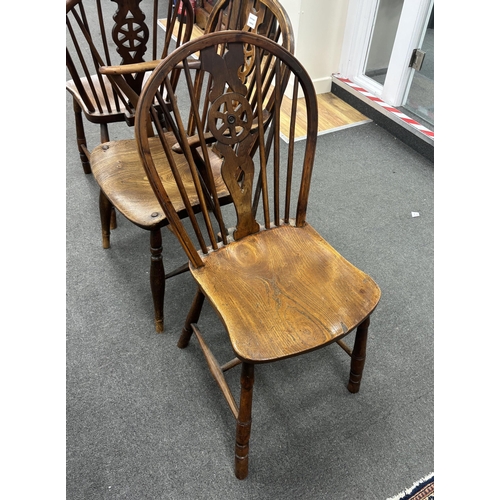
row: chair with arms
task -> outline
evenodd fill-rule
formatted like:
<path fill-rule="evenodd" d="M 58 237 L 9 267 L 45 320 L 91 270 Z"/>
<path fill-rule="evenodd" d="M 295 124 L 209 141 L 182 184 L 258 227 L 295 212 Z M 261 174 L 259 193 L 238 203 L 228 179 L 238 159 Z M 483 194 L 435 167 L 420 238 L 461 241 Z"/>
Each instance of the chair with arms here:
<path fill-rule="evenodd" d="M 66 0 L 66 16 L 67 36 L 66 59 L 68 73 L 71 79 L 66 82 L 66 88 L 73 97 L 77 142 L 84 173 L 91 173 L 89 161 L 90 155 L 85 134 L 83 116 L 90 122 L 100 124 L 101 142 L 109 141 L 108 124 L 122 121 L 133 127 L 136 103 L 142 87 L 150 72 L 156 65 L 157 60 L 166 56 L 173 40 L 176 47 L 190 39 L 194 21 L 194 14 L 190 2 L 183 2 L 181 8 L 182 22 L 177 22 L 179 0 L 152 0 L 146 13 L 140 6 L 141 0 Z M 158 24 L 159 16 L 165 19 L 166 29 L 164 35 Z"/>
<path fill-rule="evenodd" d="M 166 273 L 163 262 L 162 235 L 161 231 L 168 223 L 144 174 L 144 170 L 137 151 L 135 140 L 126 141 L 109 141 L 95 148 L 91 155 L 91 167 L 95 178 L 101 189 L 99 202 L 103 245 L 104 249 L 110 247 L 110 236 L 112 207 L 136 225 L 150 232 L 150 280 L 154 309 L 156 332 L 164 332 L 164 314 L 165 280 L 188 270 L 187 264 Z M 206 73 L 197 60 L 192 57 L 184 63 L 193 71 L 193 82 L 179 82 L 174 88 L 178 94 L 176 98 L 181 112 L 188 112 L 191 100 L 183 98 L 188 94 L 188 85 L 192 85 L 200 105 L 205 111 L 200 119 L 204 126 L 207 151 L 211 161 L 205 161 L 198 134 L 192 115 L 189 121 L 187 132 L 190 137 L 191 153 L 195 159 L 203 182 L 208 186 L 210 177 L 205 168 L 212 168 L 219 204 L 224 205 L 232 202 L 232 197 L 220 174 L 220 153 L 212 150 L 211 144 L 214 140 L 207 128 L 207 113 L 209 97 L 205 89 L 211 85 L 211 75 Z M 283 34 L 280 39 L 284 43 L 287 50 L 293 50 L 293 34 L 288 19 L 281 6 L 273 0 L 261 0 L 257 18 L 262 17 L 264 11 L 272 13 L 277 25 L 276 30 Z M 162 147 L 161 140 L 166 140 L 171 146 L 177 166 L 182 172 L 181 163 L 187 168 L 177 134 L 169 130 L 170 124 L 164 121 L 162 134 L 154 136 L 152 129 L 149 130 L 151 147 L 160 151 Z M 254 96 L 250 103 L 254 109 L 257 104 L 255 96 L 255 80 L 256 70 L 254 54 L 250 49 L 245 56 L 245 60 L 240 69 L 238 77 L 250 89 Z M 268 88 L 275 78 L 271 62 L 263 58 L 259 63 L 259 71 L 266 74 L 265 84 Z M 165 158 L 161 168 L 162 176 L 166 182 L 174 182 L 168 162 Z M 181 216 L 188 215 L 188 208 L 179 195 L 175 203 Z M 188 200 L 196 211 L 200 210 L 198 199 L 193 189 Z M 273 105 L 272 101 L 267 101 L 261 111 L 268 118 Z M 283 73 L 278 77 L 284 86 L 287 81 L 287 73 Z M 165 108 L 161 116 L 168 120 L 170 115 Z M 171 82 L 176 82 L 177 77 L 174 71 Z M 115 68 L 106 68 L 106 72 L 112 73 Z M 253 155 L 256 145 L 248 154 Z M 215 208 L 215 201 L 210 207 Z M 185 102 L 185 110 L 181 105 Z"/>
<path fill-rule="evenodd" d="M 236 419 L 235 474 L 240 479 L 247 477 L 255 365 L 272 362 L 300 355 L 337 342 L 351 358 L 348 391 L 355 393 L 359 390 L 365 359 L 369 319 L 380 298 L 380 288 L 370 277 L 345 259 L 312 228 L 306 216 L 317 137 L 318 114 L 316 96 L 311 79 L 293 55 L 265 37 L 239 31 L 226 31 L 206 35 L 185 45 L 161 62 L 143 90 L 137 108 L 135 134 L 143 165 L 162 211 L 189 259 L 189 270 L 197 285 L 197 291 L 178 343 L 179 348 L 186 348 L 194 332 L 212 373 Z M 224 364 L 217 362 L 198 326 L 205 298 L 214 308 L 226 331 L 235 358 Z M 191 117 L 194 121 L 199 141 L 199 153 L 206 164 L 217 158 L 217 168 L 232 197 L 232 205 L 222 206 L 218 203 L 217 179 L 209 167 L 206 183 L 198 169 L 186 123 Z M 196 96 L 187 60 L 197 51 L 205 77 L 210 79 L 207 135 L 203 121 L 204 102 Z M 170 124 L 184 154 L 182 164 L 177 162 L 170 143 L 162 138 L 160 149 L 154 148 L 147 130 L 152 120 L 159 137 L 163 136 L 159 108 L 170 114 Z M 173 91 L 169 82 L 170 76 L 181 65 L 183 69 L 180 79 L 187 81 L 191 103 L 189 116 L 185 117 L 172 99 Z M 282 74 L 288 74 L 293 85 L 288 145 L 279 139 L 281 108 L 287 79 L 281 79 Z M 254 54 L 256 71 L 254 92 L 238 77 L 249 48 Z M 298 95 L 304 95 L 306 110 L 300 114 L 307 131 L 304 147 L 295 147 L 294 136 L 296 126 Z M 241 365 L 241 391 L 238 404 L 226 381 L 224 372 Z M 272 61 L 273 86 L 267 86 L 259 64 L 263 58 Z M 166 182 L 162 170 L 164 162 L 170 162 L 173 182 Z M 352 351 L 342 339 L 352 332 L 356 332 Z M 263 112 L 266 102 L 274 102 L 266 119 Z M 187 213 L 186 217 L 179 217 L 180 198 Z M 190 207 L 192 198 L 197 198 L 198 214 Z M 209 156 L 210 146 L 219 156 Z"/>
<path fill-rule="evenodd" d="M 292 26 L 290 20 L 286 11 L 278 0 L 219 0 L 214 6 L 207 21 L 205 29 L 205 33 L 225 30 L 232 30 L 236 29 L 260 34 L 278 43 L 292 53 L 294 53 L 294 38 L 293 33 L 288 27 Z"/>
<path fill-rule="evenodd" d="M 277 0 L 219 0 L 214 6 L 210 13 L 205 30 L 205 34 L 226 30 L 238 30 L 260 34 L 278 43 L 293 54 L 295 46 L 293 30 L 287 12 Z M 245 72 L 250 73 L 253 67 L 253 51 L 249 50 L 246 54 L 245 61 Z M 267 66 L 263 62 L 261 72 L 267 71 Z M 250 79 L 246 84 L 251 88 L 253 84 Z M 193 124 L 191 120 L 189 130 L 192 130 Z M 207 95 L 205 101 L 208 102 Z"/>

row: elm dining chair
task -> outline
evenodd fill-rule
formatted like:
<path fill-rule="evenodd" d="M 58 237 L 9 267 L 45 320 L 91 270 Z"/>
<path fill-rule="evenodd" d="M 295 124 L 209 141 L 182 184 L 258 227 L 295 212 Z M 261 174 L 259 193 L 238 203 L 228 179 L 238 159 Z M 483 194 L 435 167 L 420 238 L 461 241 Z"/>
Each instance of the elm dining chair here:
<path fill-rule="evenodd" d="M 341 256 L 313 227 L 306 217 L 317 138 L 318 112 L 314 87 L 305 69 L 292 54 L 262 35 L 229 30 L 210 34 L 184 45 L 159 64 L 142 92 L 137 108 L 135 136 L 146 174 L 157 199 L 159 211 L 168 221 L 189 260 L 189 270 L 198 287 L 177 346 L 186 349 L 194 332 L 212 375 L 220 388 L 236 421 L 235 450 L 235 476 L 243 480 L 248 473 L 253 387 L 257 365 L 279 361 L 337 343 L 351 358 L 347 388 L 352 394 L 359 391 L 365 361 L 369 318 L 380 300 L 380 289 L 371 277 Z M 208 346 L 210 334 L 202 333 L 201 312 L 205 301 L 217 312 L 235 358 L 220 364 Z M 230 205 L 219 204 L 218 179 L 209 167 L 203 175 L 199 172 L 199 163 L 192 153 L 191 137 L 187 133 L 189 117 L 195 123 L 199 152 L 205 166 L 216 160 L 217 170 L 233 199 Z M 206 124 L 202 119 L 205 102 L 196 95 L 188 62 L 192 53 L 199 53 L 200 67 L 211 82 Z M 181 67 L 180 79 L 187 82 L 191 104 L 187 119 L 174 101 L 170 77 Z M 286 73 L 293 88 L 287 145 L 280 138 L 281 108 L 288 79 L 280 79 Z M 303 147 L 296 147 L 294 137 L 299 95 L 303 95 L 306 109 L 300 118 L 306 122 L 307 135 Z M 238 76 L 249 49 L 255 58 L 255 87 L 252 91 Z M 238 365 L 241 369 L 241 389 L 239 401 L 233 396 L 224 373 Z M 163 135 L 163 114 L 170 114 L 169 123 L 183 153 L 182 162 L 177 161 L 171 142 Z M 266 75 L 260 71 L 263 58 L 272 62 L 275 86 L 265 86 Z M 148 131 L 151 121 L 161 141 L 159 145 L 152 142 Z M 355 332 L 354 346 L 351 350 L 342 339 Z M 172 167 L 167 183 L 163 167 L 166 162 Z M 266 117 L 263 112 L 266 102 L 273 102 Z M 180 216 L 180 205 L 187 213 Z M 192 207 L 195 198 L 198 214 Z"/>

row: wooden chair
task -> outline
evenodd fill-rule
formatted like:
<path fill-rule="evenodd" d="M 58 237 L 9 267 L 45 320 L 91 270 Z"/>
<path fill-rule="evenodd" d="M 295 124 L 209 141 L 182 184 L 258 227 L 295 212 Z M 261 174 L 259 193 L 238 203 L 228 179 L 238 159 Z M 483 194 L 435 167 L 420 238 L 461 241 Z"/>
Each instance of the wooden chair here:
<path fill-rule="evenodd" d="M 166 56 L 171 48 L 171 43 L 176 47 L 190 39 L 194 21 L 194 14 L 190 2 L 182 2 L 180 15 L 177 6 L 179 0 L 166 0 L 160 4 L 158 0 L 151 1 L 147 12 L 143 11 L 140 4 L 142 0 L 66 0 L 67 47 L 66 56 L 67 69 L 71 79 L 66 82 L 66 87 L 73 97 L 77 142 L 84 173 L 90 173 L 90 155 L 85 134 L 82 113 L 89 122 L 100 124 L 101 142 L 109 141 L 108 124 L 121 121 L 133 127 L 135 108 L 139 93 L 150 72 L 156 65 L 155 61 Z M 159 17 L 165 18 L 165 33 L 158 26 Z M 183 21 L 176 23 L 178 16 Z"/>
<path fill-rule="evenodd" d="M 269 39 L 278 43 L 293 54 L 295 46 L 292 24 L 285 9 L 277 0 L 219 0 L 212 8 L 205 29 L 205 34 L 227 30 L 240 30 L 246 32 L 256 33 L 265 36 Z M 250 73 L 253 68 L 253 53 L 251 49 L 245 53 L 245 72 Z M 261 68 L 262 72 L 268 71 L 268 67 L 264 61 Z M 252 80 L 248 80 L 249 89 L 253 85 Z M 193 124 L 191 120 L 189 131 L 193 130 Z M 208 102 L 207 94 L 204 101 Z M 210 81 L 206 87 L 210 88 Z"/>
<path fill-rule="evenodd" d="M 272 362 L 303 354 L 336 342 L 351 356 L 348 390 L 354 393 L 359 391 L 364 364 L 369 320 L 380 298 L 380 289 L 371 278 L 344 258 L 305 221 L 317 138 L 318 116 L 316 96 L 312 82 L 305 70 L 293 55 L 265 37 L 239 31 L 226 31 L 210 34 L 188 43 L 160 63 L 145 87 L 138 103 L 135 128 L 136 140 L 147 176 L 160 206 L 159 213 L 166 218 L 189 259 L 189 268 L 198 288 L 178 343 L 179 348 L 186 348 L 194 332 L 213 374 L 236 420 L 235 473 L 240 480 L 247 476 L 255 364 Z M 212 161 L 208 140 L 217 153 L 217 168 L 231 195 L 234 204 L 223 207 L 219 204 L 218 179 L 209 168 L 207 180 L 199 171 L 199 163 L 192 153 L 191 137 L 186 133 L 188 120 L 174 102 L 171 110 L 166 103 L 173 90 L 169 83 L 170 75 L 182 66 L 181 79 L 187 79 L 191 103 L 190 114 L 195 120 L 200 153 L 206 165 Z M 226 330 L 235 358 L 221 365 L 209 349 L 198 324 L 205 298 L 212 305 Z M 209 133 L 204 133 L 203 106 L 195 92 L 187 61 L 194 52 L 199 52 L 200 64 L 206 78 L 211 78 L 208 118 Z M 171 126 L 185 155 L 182 163 L 178 163 L 170 142 L 162 139 L 159 149 L 148 135 L 148 125 L 152 119 L 158 136 L 162 138 L 162 124 L 158 112 L 158 100 L 164 112 L 170 112 Z M 251 90 L 237 77 L 250 48 L 256 60 L 255 89 Z M 241 393 L 238 404 L 224 377 L 224 372 L 241 364 Z M 280 75 L 289 73 L 293 85 L 289 121 L 280 114 L 286 86 Z M 295 147 L 295 126 L 298 119 L 306 123 L 307 136 L 304 147 Z M 263 58 L 272 61 L 274 87 L 266 85 L 268 76 L 259 72 Z M 279 139 L 280 126 L 286 123 L 290 139 L 289 145 Z M 165 182 L 163 166 L 169 162 L 175 184 Z M 352 350 L 341 340 L 353 331 L 357 332 Z M 271 100 L 270 123 L 267 127 L 263 110 Z M 188 216 L 179 216 L 179 193 Z M 298 111 L 299 95 L 304 95 L 305 109 Z M 198 215 L 191 207 L 193 198 L 197 199 Z M 257 144 L 253 158 L 248 154 Z"/>
<path fill-rule="evenodd" d="M 286 11 L 280 3 L 276 0 L 219 0 L 214 6 L 210 13 L 205 29 L 205 33 L 226 30 L 241 30 L 260 34 L 278 43 L 292 53 L 294 53 L 294 36 L 291 27 L 291 22 Z"/>
<path fill-rule="evenodd" d="M 95 178 L 101 189 L 99 201 L 103 248 L 110 248 L 110 231 L 113 226 L 111 216 L 113 207 L 133 223 L 150 232 L 150 249 L 151 255 L 150 280 L 154 309 L 156 332 L 164 332 L 164 320 L 165 280 L 188 270 L 187 264 L 166 273 L 162 256 L 162 228 L 169 224 L 164 215 L 149 184 L 145 179 L 143 167 L 134 140 L 106 142 L 95 148 L 91 155 L 91 168 Z M 187 131 L 190 138 L 191 150 L 190 154 L 194 156 L 205 183 L 210 182 L 205 167 L 212 169 L 216 187 L 219 204 L 224 205 L 232 202 L 232 198 L 220 174 L 220 162 L 219 153 L 211 148 L 208 128 L 206 111 L 209 103 L 209 95 L 205 90 L 211 86 L 211 75 L 205 73 L 199 62 L 192 58 L 186 62 L 194 74 L 191 84 L 185 81 L 172 87 L 179 90 L 178 103 L 186 102 L 186 109 L 190 104 L 189 99 L 184 101 L 182 93 L 187 94 L 188 85 L 193 85 L 194 91 L 205 112 L 200 118 L 204 126 L 210 162 L 206 162 L 201 149 L 197 130 L 192 114 Z M 258 17 L 262 17 L 264 10 L 273 14 L 277 26 L 276 30 L 283 34 L 281 38 L 287 50 L 293 50 L 293 34 L 287 17 L 279 4 L 270 0 L 262 1 Z M 152 129 L 149 130 L 152 148 L 160 152 L 162 147 L 161 140 L 166 140 L 170 144 L 180 171 L 187 166 L 180 148 L 178 134 L 168 131 L 170 124 L 163 122 L 164 132 L 154 138 Z M 240 69 L 238 77 L 255 95 L 255 79 L 256 71 L 254 54 L 250 49 L 246 54 L 244 63 Z M 259 65 L 260 74 L 267 74 L 266 87 L 271 86 L 274 77 L 272 62 L 263 58 Z M 166 182 L 174 182 L 167 160 L 162 165 L 162 175 Z M 175 202 L 181 217 L 186 216 L 188 211 L 180 194 Z M 198 198 L 192 185 L 189 201 L 195 211 L 200 210 Z M 273 105 L 272 101 L 267 101 L 262 111 L 268 118 Z M 279 77 L 284 86 L 288 77 L 285 71 Z M 112 74 L 120 68 L 108 68 L 100 70 Z M 177 77 L 174 71 L 171 82 L 177 82 Z M 257 103 L 255 96 L 250 104 L 255 107 Z M 162 116 L 166 119 L 171 115 L 164 111 Z M 255 147 L 248 154 L 254 155 Z M 256 22 L 257 30 L 260 24 Z M 211 24 L 214 29 L 217 25 Z"/>

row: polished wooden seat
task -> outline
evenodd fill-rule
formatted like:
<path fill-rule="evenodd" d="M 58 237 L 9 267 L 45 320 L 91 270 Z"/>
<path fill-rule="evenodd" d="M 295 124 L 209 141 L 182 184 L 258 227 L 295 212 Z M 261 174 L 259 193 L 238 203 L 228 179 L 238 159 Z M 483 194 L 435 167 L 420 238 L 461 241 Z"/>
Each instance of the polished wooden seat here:
<path fill-rule="evenodd" d="M 347 388 L 354 393 L 359 391 L 364 366 L 370 316 L 380 300 L 380 289 L 371 277 L 341 256 L 306 220 L 317 137 L 318 113 L 314 86 L 305 69 L 292 54 L 264 36 L 232 30 L 210 34 L 188 43 L 160 63 L 145 87 L 138 103 L 135 130 L 140 155 L 147 175 L 162 211 L 189 259 L 189 270 L 197 285 L 197 291 L 178 342 L 179 348 L 186 348 L 194 332 L 210 369 L 236 420 L 235 473 L 240 480 L 247 477 L 255 365 L 297 356 L 336 343 L 352 358 Z M 193 53 L 198 53 L 205 77 L 211 80 L 207 110 L 190 86 L 191 109 L 186 117 L 168 95 L 173 93 L 168 77 L 180 67 L 184 67 L 179 80 L 192 79 L 187 61 Z M 216 359 L 203 334 L 201 313 L 205 298 L 214 309 L 227 333 L 235 357 L 222 364 Z M 189 168 L 178 172 L 171 143 L 162 142 L 163 152 L 152 149 L 147 129 L 152 121 L 159 136 L 162 132 L 162 120 L 158 108 L 171 112 L 170 123 Z M 291 88 L 289 144 L 279 139 L 281 105 L 289 79 Z M 295 121 L 299 94 L 305 98 L 306 139 L 300 147 L 295 144 Z M 221 206 L 212 169 L 205 167 L 214 159 L 233 200 L 231 205 Z M 178 192 L 187 199 L 193 186 L 197 191 L 199 215 L 188 206 L 186 217 L 180 217 L 176 199 Z M 238 75 L 250 49 L 255 59 L 254 87 L 243 84 Z M 225 379 L 225 371 L 241 365 L 241 391 L 238 403 Z M 171 165 L 177 188 L 167 187 L 160 172 L 165 158 Z M 196 161 L 187 124 L 194 121 L 202 162 Z M 356 331 L 352 350 L 342 339 Z M 260 72 L 262 60 L 270 62 L 271 72 Z M 166 87 L 165 104 L 158 103 L 162 87 Z M 207 115 L 206 123 L 199 119 L 205 110 Z M 275 85 L 265 85 L 270 76 Z M 212 158 L 207 140 L 216 156 Z M 189 171 L 188 183 L 182 177 Z"/>
<path fill-rule="evenodd" d="M 165 217 L 143 170 L 136 168 L 140 162 L 135 139 L 112 141 L 96 148 L 92 155 L 92 171 L 105 196 L 101 202 L 102 209 L 109 210 L 110 203 L 116 207 L 124 216 L 140 227 L 150 230 L 165 226 L 168 222 Z M 163 149 L 162 143 L 159 137 L 150 137 L 150 148 L 153 155 L 158 158 L 158 168 L 162 179 L 168 189 L 177 191 L 172 196 L 176 209 L 182 215 L 185 210 L 184 202 L 179 193 L 169 163 L 161 153 Z M 200 203 L 189 173 L 189 167 L 183 154 L 173 154 L 179 172 L 186 184 L 187 198 L 190 204 L 196 207 Z M 221 198 L 229 196 L 229 192 L 220 175 L 220 159 L 212 155 L 211 163 L 218 192 Z M 109 247 L 109 226 L 105 225 L 103 229 L 103 238 L 105 242 L 105 247 Z M 173 134 L 165 134 L 165 138 L 170 147 L 174 147 L 177 143 Z M 109 216 L 104 215 L 101 220 L 108 220 Z M 116 189 L 116 185 L 120 185 L 120 189 Z M 120 157 L 119 163 L 115 160 Z"/>
<path fill-rule="evenodd" d="M 346 260 L 309 225 L 299 228 L 292 225 L 283 225 L 236 241 L 214 253 L 199 270 L 191 270 L 198 284 L 224 321 L 236 356 L 241 360 L 256 363 L 268 362 L 293 356 L 328 344 L 352 330 L 372 312 L 374 303 L 378 298 L 378 289 L 369 278 Z"/>
<path fill-rule="evenodd" d="M 162 255 L 162 238 L 161 229 L 168 224 L 157 203 L 150 185 L 145 179 L 143 167 L 137 150 L 131 140 L 112 142 L 108 141 L 93 149 L 91 156 L 91 170 L 101 190 L 99 202 L 103 248 L 110 248 L 113 208 L 139 227 L 150 231 L 150 248 L 151 254 L 150 279 L 154 310 L 156 332 L 164 332 L 165 280 L 188 270 L 187 264 L 165 273 Z M 192 114 L 186 130 L 189 135 L 190 150 L 200 171 L 202 182 L 209 186 L 209 175 L 204 167 L 211 169 L 219 205 L 224 205 L 232 202 L 232 198 L 220 174 L 220 153 L 212 148 L 215 139 L 208 130 L 208 116 L 206 112 L 211 84 L 211 79 L 193 53 L 185 63 L 193 72 L 192 81 L 179 81 L 179 67 L 170 75 L 169 84 L 180 94 L 175 96 L 176 103 L 186 103 L 186 109 L 180 109 L 181 114 L 189 110 L 190 100 L 184 98 L 192 85 L 196 101 L 206 110 L 200 114 L 199 119 L 203 124 L 205 139 L 202 143 Z M 288 17 L 280 4 L 274 0 L 258 0 L 251 2 L 244 1 L 241 5 L 237 1 L 231 2 L 231 12 L 237 12 L 244 3 L 247 9 L 245 19 L 250 15 L 256 16 L 252 28 L 242 26 L 242 31 L 262 31 L 264 20 L 266 33 L 275 35 L 277 40 L 289 51 L 293 51 L 293 32 Z M 175 163 L 180 172 L 187 167 L 179 141 L 179 133 L 169 129 L 169 105 L 164 100 L 167 93 L 163 85 L 155 102 L 163 118 L 162 133 L 153 137 L 153 129 L 148 125 L 152 149 L 161 148 L 162 139 L 170 146 L 173 154 L 171 161 Z M 236 75 L 237 80 L 245 85 L 255 94 L 256 63 L 252 51 L 247 51 L 244 62 Z M 120 77 L 124 71 L 129 72 L 136 67 L 153 69 L 160 61 L 148 63 L 100 68 L 100 72 L 111 79 L 121 89 Z M 188 196 L 184 199 L 178 191 L 173 195 L 174 203 L 181 217 L 187 215 L 186 204 L 191 204 L 195 213 L 201 209 L 197 197 L 190 197 L 191 188 L 187 188 Z M 206 30 L 222 28 L 218 16 L 228 4 L 221 1 L 214 9 Z M 273 85 L 273 65 L 264 59 L 259 62 L 259 72 L 266 75 L 266 87 Z M 164 158 L 160 168 L 164 181 L 169 178 L 169 160 Z M 269 99 L 262 107 L 263 116 L 269 117 L 273 103 Z M 285 85 L 288 75 L 283 72 L 278 79 Z M 249 105 L 254 108 L 258 102 L 254 97 Z M 251 157 L 254 153 L 254 148 L 248 153 Z M 165 107 L 161 110 L 162 101 Z"/>
<path fill-rule="evenodd" d="M 90 173 L 90 151 L 87 145 L 83 116 L 90 122 L 100 125 L 101 142 L 109 141 L 108 124 L 122 122 L 132 126 L 134 122 L 135 107 L 141 88 L 158 60 L 164 57 L 174 48 L 189 40 L 191 36 L 194 22 L 194 14 L 190 2 L 183 2 L 181 8 L 182 22 L 177 22 L 178 0 L 152 1 L 144 11 L 140 5 L 142 0 L 118 0 L 103 2 L 99 0 L 66 0 L 66 64 L 69 77 L 65 87 L 73 98 L 77 143 L 84 172 Z M 165 33 L 158 29 L 158 17 L 165 19 Z"/>

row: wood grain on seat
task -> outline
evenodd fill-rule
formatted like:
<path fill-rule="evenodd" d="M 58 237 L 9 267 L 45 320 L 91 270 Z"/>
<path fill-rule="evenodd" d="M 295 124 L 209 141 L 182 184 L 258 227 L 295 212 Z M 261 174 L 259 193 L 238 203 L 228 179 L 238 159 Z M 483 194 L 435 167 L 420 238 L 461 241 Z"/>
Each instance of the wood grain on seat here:
<path fill-rule="evenodd" d="M 136 225 L 145 229 L 164 226 L 168 223 L 151 186 L 141 163 L 135 139 L 129 140 L 111 141 L 95 148 L 91 156 L 92 171 L 97 182 L 115 208 Z M 169 164 L 164 155 L 162 143 L 158 137 L 151 137 L 149 141 L 152 154 L 156 160 L 161 178 L 165 188 L 172 198 L 176 210 L 181 213 L 185 210 L 185 205 L 180 195 Z M 195 207 L 200 203 L 189 171 L 189 167 L 183 154 L 174 154 L 178 170 L 185 184 L 190 204 Z M 218 192 L 221 198 L 230 195 L 220 175 L 220 159 L 211 152 L 212 164 Z M 177 141 L 171 132 L 164 135 L 171 147 Z"/>
<path fill-rule="evenodd" d="M 372 279 L 345 259 L 307 223 L 301 228 L 285 225 L 260 232 L 235 242 L 207 256 L 204 261 L 205 265 L 191 271 L 203 292 L 220 316 L 226 328 L 236 355 L 242 360 L 257 363 L 274 361 L 306 352 L 339 340 L 355 328 L 373 311 L 380 297 L 380 290 Z"/>

